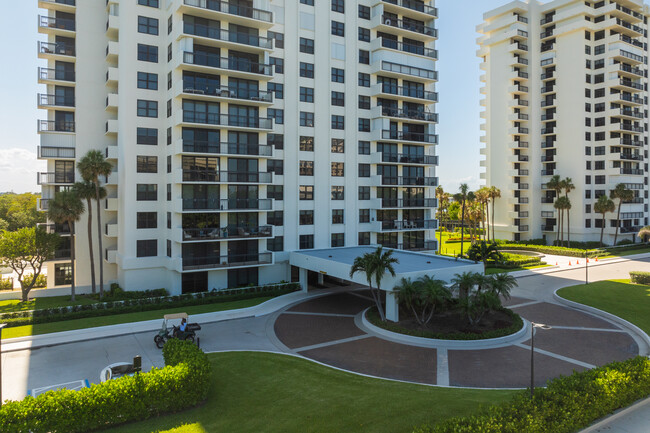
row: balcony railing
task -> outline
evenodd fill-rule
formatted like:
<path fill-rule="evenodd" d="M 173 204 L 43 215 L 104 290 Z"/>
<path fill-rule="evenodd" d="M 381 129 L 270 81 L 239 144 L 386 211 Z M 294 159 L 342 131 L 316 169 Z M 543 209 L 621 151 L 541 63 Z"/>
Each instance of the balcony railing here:
<path fill-rule="evenodd" d="M 55 260 L 59 260 L 70 259 L 71 257 L 71 250 L 72 249 L 68 248 L 67 249 L 63 248 L 64 249 L 56 249 L 54 253 L 54 258 Z"/>
<path fill-rule="evenodd" d="M 438 37 L 438 31 L 433 27 L 427 26 L 422 24 L 416 23 L 410 21 L 406 21 L 399 19 L 395 19 L 391 16 L 382 15 L 382 23 L 386 25 L 399 28 L 405 30 L 411 31 L 425 35 L 433 37 Z"/>
<path fill-rule="evenodd" d="M 544 232 L 551 232 L 555 231 L 555 225 L 541 225 L 541 230 Z"/>
<path fill-rule="evenodd" d="M 75 148 L 67 147 L 38 146 L 38 158 L 75 158 Z"/>
<path fill-rule="evenodd" d="M 272 253 L 268 252 L 263 253 L 256 253 L 232 255 L 220 256 L 183 257 L 183 269 L 187 270 L 234 267 L 263 265 L 272 263 Z"/>
<path fill-rule="evenodd" d="M 644 144 L 644 142 L 642 141 L 629 138 L 621 138 L 619 142 L 622 145 L 628 145 L 642 147 Z"/>
<path fill-rule="evenodd" d="M 432 240 L 428 241 L 416 241 L 399 244 L 392 246 L 388 246 L 388 248 L 391 248 L 408 251 L 427 251 L 436 250 L 438 245 L 437 241 Z"/>
<path fill-rule="evenodd" d="M 185 5 L 207 9 L 229 14 L 250 18 L 261 21 L 272 23 L 273 19 L 272 12 L 241 5 L 235 3 L 231 3 L 227 1 L 195 0 L 184 0 Z"/>
<path fill-rule="evenodd" d="M 437 71 L 400 64 L 384 61 L 381 62 L 383 72 L 384 71 L 398 73 L 430 80 L 438 80 L 438 75 Z"/>
<path fill-rule="evenodd" d="M 419 198 L 405 199 L 381 198 L 381 208 L 430 208 L 437 207 L 437 199 L 433 198 Z"/>
<path fill-rule="evenodd" d="M 618 129 L 634 132 L 639 133 L 645 132 L 643 127 L 636 126 L 629 124 L 624 123 L 620 123 Z"/>
<path fill-rule="evenodd" d="M 73 19 L 55 18 L 57 17 L 41 16 L 39 14 L 39 27 L 54 28 L 71 31 L 75 31 L 75 20 Z"/>
<path fill-rule="evenodd" d="M 554 32 L 553 33 L 553 29 L 549 30 L 548 30 L 541 33 L 540 36 L 541 39 L 547 38 L 553 36 Z"/>
<path fill-rule="evenodd" d="M 237 127 L 251 128 L 272 129 L 272 118 L 262 118 L 247 116 L 220 114 L 212 113 L 183 111 L 183 122 L 194 123 L 217 125 Z"/>
<path fill-rule="evenodd" d="M 68 224 L 52 224 L 40 223 L 36 225 L 45 231 L 50 234 L 54 233 L 61 234 L 70 234 L 70 230 Z"/>
<path fill-rule="evenodd" d="M 400 6 L 406 8 L 425 13 L 434 17 L 438 15 L 438 9 L 423 2 L 411 0 L 382 0 L 388 3 Z"/>
<path fill-rule="evenodd" d="M 40 80 L 55 80 L 75 82 L 75 75 L 74 71 L 57 70 L 53 68 L 48 68 L 38 67 L 38 75 Z"/>
<path fill-rule="evenodd" d="M 621 63 L 619 67 L 620 70 L 626 72 L 634 74 L 641 77 L 644 77 L 644 72 L 643 70 L 639 68 L 635 68 L 629 65 L 622 63 Z"/>
<path fill-rule="evenodd" d="M 394 40 L 383 37 L 381 37 L 381 45 L 382 47 L 410 53 L 424 56 L 432 58 L 438 58 L 438 51 L 434 49 L 425 47 L 423 46 L 408 44 Z"/>
<path fill-rule="evenodd" d="M 625 28 L 629 29 L 637 33 L 643 34 L 644 33 L 642 28 L 638 26 L 632 24 L 626 21 L 616 18 L 616 23 L 621 26 Z"/>
<path fill-rule="evenodd" d="M 396 220 L 394 221 L 381 221 L 381 230 L 384 231 L 409 230 L 421 230 L 438 229 L 438 220 Z"/>
<path fill-rule="evenodd" d="M 220 57 L 219 55 L 212 53 L 198 52 L 197 53 L 184 51 L 183 58 L 184 63 L 224 69 L 249 73 L 271 76 L 273 69 L 272 65 L 258 63 L 244 59 Z"/>
<path fill-rule="evenodd" d="M 272 237 L 272 226 L 268 225 L 264 226 L 245 226 L 229 225 L 222 228 L 217 227 L 205 228 L 183 228 L 183 241 L 210 240 L 221 239 L 219 240 L 238 238 L 247 238 Z"/>
<path fill-rule="evenodd" d="M 633 175 L 642 175 L 644 174 L 644 170 L 640 169 L 624 168 L 620 168 L 620 174 Z"/>
<path fill-rule="evenodd" d="M 38 132 L 75 132 L 75 122 L 62 121 L 38 120 Z"/>
<path fill-rule="evenodd" d="M 550 169 L 546 170 L 541 170 L 541 175 L 544 176 L 554 175 L 554 169 Z"/>
<path fill-rule="evenodd" d="M 384 185 L 414 186 L 438 186 L 438 178 L 434 177 L 416 177 L 394 176 L 381 176 L 381 184 Z"/>
<path fill-rule="evenodd" d="M 437 113 L 427 112 L 420 110 L 410 110 L 395 108 L 387 106 L 382 106 L 381 108 L 382 116 L 401 118 L 404 118 L 414 120 L 419 120 L 431 122 L 438 122 L 438 117 Z"/>
<path fill-rule="evenodd" d="M 634 96 L 630 95 L 620 94 L 618 98 L 619 99 L 625 101 L 639 104 L 643 104 L 644 100 L 641 98 L 635 95 Z"/>
<path fill-rule="evenodd" d="M 185 169 L 183 171 L 183 182 L 211 182 L 254 183 L 272 183 L 272 173 L 266 172 L 237 172 L 215 171 L 207 170 Z"/>
<path fill-rule="evenodd" d="M 59 173 L 53 172 L 37 172 L 37 185 L 58 184 L 74 184 L 74 171 Z"/>
<path fill-rule="evenodd" d="M 381 152 L 381 162 L 392 163 L 418 164 L 437 165 L 438 163 L 438 156 L 428 155 L 419 155 Z"/>
<path fill-rule="evenodd" d="M 529 202 L 529 198 L 527 197 L 517 197 L 519 205 L 520 204 L 528 204 Z"/>
<path fill-rule="evenodd" d="M 626 7 L 622 6 L 617 3 L 615 3 L 616 7 L 616 9 L 632 16 L 635 18 L 642 20 L 645 19 L 643 15 Z"/>
<path fill-rule="evenodd" d="M 236 155 L 261 156 L 272 156 L 272 147 L 268 145 L 229 143 L 219 143 L 197 140 L 183 140 L 183 151 L 186 152 Z"/>
<path fill-rule="evenodd" d="M 43 106 L 52 106 L 71 107 L 75 107 L 75 102 L 74 98 L 60 95 L 48 94 L 38 94 L 38 105 Z"/>
<path fill-rule="evenodd" d="M 618 55 L 629 59 L 643 64 L 644 60 L 643 56 L 640 56 L 624 50 L 620 49 Z"/>
<path fill-rule="evenodd" d="M 235 199 L 187 198 L 183 198 L 183 210 L 272 210 L 272 199 Z"/>
<path fill-rule="evenodd" d="M 643 48 L 644 46 L 642 42 L 632 38 L 626 35 L 619 35 L 619 40 L 631 44 L 640 48 Z"/>
<path fill-rule="evenodd" d="M 382 130 L 382 139 L 396 140 L 405 141 L 410 141 L 432 143 L 437 143 L 437 135 L 433 134 L 420 133 L 414 132 L 401 131 L 387 130 Z"/>
<path fill-rule="evenodd" d="M 267 49 L 273 49 L 273 39 L 245 33 L 230 32 L 229 30 L 221 29 L 198 24 L 194 24 L 184 23 L 184 33 L 206 38 L 236 43 Z"/>
<path fill-rule="evenodd" d="M 642 161 L 643 159 L 643 155 L 639 154 L 625 153 L 620 153 L 620 159 L 625 160 Z"/>
<path fill-rule="evenodd" d="M 251 90 L 225 86 L 209 86 L 201 87 L 190 84 L 183 84 L 183 93 L 202 95 L 224 97 L 252 101 L 273 102 L 273 92 L 258 90 Z"/>
<path fill-rule="evenodd" d="M 75 56 L 75 47 L 69 45 L 65 43 L 55 43 L 43 42 L 39 41 L 38 45 L 39 53 L 44 54 L 52 54 L 70 56 Z"/>
<path fill-rule="evenodd" d="M 643 119 L 644 117 L 644 113 L 640 111 L 631 109 L 632 108 L 620 108 L 620 114 L 625 116 L 638 118 L 639 119 Z"/>
<path fill-rule="evenodd" d="M 643 90 L 644 87 L 642 83 L 640 83 L 634 82 L 628 79 L 623 79 L 622 77 L 620 80 L 620 85 L 633 88 L 639 90 Z"/>
<path fill-rule="evenodd" d="M 380 91 L 383 93 L 391 94 L 400 96 L 424 99 L 434 102 L 438 101 L 438 93 L 417 88 L 409 87 L 404 87 L 391 84 L 387 83 L 380 83 L 381 89 Z"/>

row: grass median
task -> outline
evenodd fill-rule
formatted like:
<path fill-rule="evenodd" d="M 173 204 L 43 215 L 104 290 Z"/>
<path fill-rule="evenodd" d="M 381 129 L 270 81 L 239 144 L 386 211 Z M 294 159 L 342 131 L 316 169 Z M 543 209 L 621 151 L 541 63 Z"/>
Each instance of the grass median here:
<path fill-rule="evenodd" d="M 213 368 L 213 385 L 208 399 L 204 405 L 181 413 L 164 416 L 107 430 L 112 433 L 164 432 L 169 433 L 238 432 L 326 433 L 333 432 L 376 433 L 410 433 L 415 425 L 433 424 L 449 417 L 471 415 L 481 407 L 509 400 L 518 391 L 502 391 L 440 388 L 369 378 L 340 371 L 302 359 L 278 354 L 246 352 L 208 354 Z"/>

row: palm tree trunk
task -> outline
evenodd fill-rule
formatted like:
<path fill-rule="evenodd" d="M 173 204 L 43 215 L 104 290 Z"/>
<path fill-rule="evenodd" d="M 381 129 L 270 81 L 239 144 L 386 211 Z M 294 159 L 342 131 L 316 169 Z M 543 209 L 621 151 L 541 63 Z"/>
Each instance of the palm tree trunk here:
<path fill-rule="evenodd" d="M 95 181 L 96 194 L 97 216 L 97 229 L 98 237 L 99 263 L 99 289 L 100 299 L 104 298 L 103 297 L 104 289 L 103 282 L 104 284 L 103 273 L 103 244 L 101 224 L 101 209 L 100 204 L 99 181 L 98 177 Z"/>
<path fill-rule="evenodd" d="M 490 231 L 489 233 L 490 227 L 490 219 L 489 214 L 490 216 L 489 209 L 489 203 L 486 199 L 485 205 L 486 213 L 486 238 L 489 243 L 490 239 Z"/>
<path fill-rule="evenodd" d="M 74 223 L 68 220 L 68 226 L 71 234 L 71 238 L 70 242 L 71 246 L 71 301 L 75 301 L 75 236 Z"/>
<path fill-rule="evenodd" d="M 89 198 L 87 199 L 88 217 L 88 222 L 87 226 L 89 247 L 89 255 L 91 276 L 91 280 L 92 294 L 96 294 L 96 281 L 94 261 L 94 256 L 92 234 L 92 206 L 91 199 Z"/>
<path fill-rule="evenodd" d="M 567 218 L 567 225 L 566 229 L 567 233 L 567 247 L 570 248 L 570 209 L 568 209 L 566 210 Z"/>
<path fill-rule="evenodd" d="M 613 246 L 616 246 L 617 242 L 617 237 L 619 232 L 620 220 L 620 215 L 622 204 L 622 199 L 623 198 L 619 199 L 619 204 L 617 214 L 616 225 L 616 229 L 614 242 Z"/>
<path fill-rule="evenodd" d="M 463 253 L 464 237 L 464 229 L 465 209 L 465 202 L 464 198 L 462 204 L 461 223 L 461 250 L 460 254 L 462 258 Z"/>
<path fill-rule="evenodd" d="M 560 243 L 560 229 L 561 215 L 561 211 L 558 207 L 557 212 L 557 216 L 556 223 L 557 227 L 556 236 L 556 246 L 561 246 Z"/>
<path fill-rule="evenodd" d="M 600 245 L 602 248 L 603 244 L 603 237 L 605 225 L 605 214 L 603 213 L 601 228 Z"/>
<path fill-rule="evenodd" d="M 493 241 L 496 240 L 495 233 L 494 217 L 495 213 L 495 199 L 493 196 L 492 201 L 492 239 Z"/>

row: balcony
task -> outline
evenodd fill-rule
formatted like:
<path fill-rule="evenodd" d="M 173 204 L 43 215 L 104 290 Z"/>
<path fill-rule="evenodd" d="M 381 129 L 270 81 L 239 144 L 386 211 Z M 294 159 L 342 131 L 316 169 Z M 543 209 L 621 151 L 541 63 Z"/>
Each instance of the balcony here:
<path fill-rule="evenodd" d="M 614 101 L 621 101 L 624 103 L 630 103 L 638 105 L 640 105 L 644 104 L 644 102 L 643 98 L 641 98 L 635 95 L 631 95 L 623 94 L 622 92 L 617 94 L 613 97 Z"/>
<path fill-rule="evenodd" d="M 554 155 L 542 155 L 541 158 L 541 162 L 547 163 L 550 162 L 554 162 Z"/>
<path fill-rule="evenodd" d="M 52 261 L 63 260 L 70 260 L 71 258 L 71 249 L 69 248 L 57 248 L 54 252 L 54 256 L 52 260 Z"/>
<path fill-rule="evenodd" d="M 38 120 L 38 133 L 47 132 L 54 132 L 75 133 L 75 122 L 42 120 Z"/>
<path fill-rule="evenodd" d="M 48 59 L 55 60 L 59 59 L 70 62 L 70 61 L 74 61 L 75 51 L 75 47 L 64 43 L 56 43 L 44 42 L 38 41 L 38 57 Z"/>
<path fill-rule="evenodd" d="M 379 198 L 379 203 L 381 208 L 432 208 L 437 207 L 437 199 L 433 198 L 414 198 L 408 199 L 386 198 Z"/>
<path fill-rule="evenodd" d="M 621 27 L 621 29 L 617 29 L 621 33 L 627 32 L 625 31 L 628 30 L 630 31 L 626 33 L 634 33 L 636 37 L 637 36 L 643 36 L 644 34 L 643 28 L 639 26 L 634 25 L 624 20 L 622 20 L 618 18 L 616 18 L 616 22 L 615 20 L 617 26 Z"/>
<path fill-rule="evenodd" d="M 53 68 L 48 68 L 38 67 L 38 77 L 39 83 L 48 84 L 59 84 L 58 82 L 62 81 L 66 83 L 64 84 L 74 83 L 75 79 L 75 75 L 74 71 L 69 71 L 57 70 Z"/>
<path fill-rule="evenodd" d="M 38 7 L 44 9 L 73 13 L 74 13 L 76 8 L 76 4 L 75 0 L 38 0 Z"/>
<path fill-rule="evenodd" d="M 182 201 L 184 211 L 202 210 L 241 211 L 247 210 L 254 211 L 267 211 L 272 209 L 272 199 L 235 199 L 187 198 L 183 198 Z"/>
<path fill-rule="evenodd" d="M 39 146 L 38 147 L 38 159 L 75 159 L 75 148 L 65 147 Z"/>
<path fill-rule="evenodd" d="M 541 225 L 541 231 L 544 232 L 554 232 L 555 230 L 555 225 Z"/>
<path fill-rule="evenodd" d="M 620 153 L 619 158 L 619 159 L 624 160 L 639 161 L 643 161 L 643 155 L 639 154 L 627 153 Z"/>
<path fill-rule="evenodd" d="M 386 95 L 391 95 L 403 97 L 406 100 L 414 100 L 414 102 L 420 102 L 423 100 L 430 103 L 438 101 L 438 93 L 436 92 L 429 91 L 416 87 L 406 87 L 398 86 L 386 83 L 380 83 L 372 86 L 372 92 L 375 96 L 379 94 Z"/>
<path fill-rule="evenodd" d="M 380 185 L 411 186 L 424 186 L 433 187 L 438 186 L 438 178 L 434 177 L 414 176 L 376 176 L 381 178 L 379 183 Z"/>
<path fill-rule="evenodd" d="M 388 16 L 383 14 L 379 16 L 380 23 L 374 23 L 373 28 L 386 26 L 390 28 L 396 28 L 411 33 L 411 32 L 434 39 L 438 37 L 438 30 L 432 26 L 428 26 L 424 24 L 420 24 L 411 20 L 407 21 L 400 19 L 396 19 L 391 16 Z M 375 17 L 372 21 L 376 21 Z M 387 30 L 391 29 L 384 29 Z"/>
<path fill-rule="evenodd" d="M 620 174 L 623 175 L 642 175 L 644 174 L 644 170 L 640 169 L 626 168 L 620 168 Z"/>
<path fill-rule="evenodd" d="M 514 108 L 519 108 L 528 107 L 529 105 L 529 101 L 518 98 L 513 98 L 512 100 L 508 101 L 508 106 Z"/>
<path fill-rule="evenodd" d="M 643 43 L 626 35 L 619 35 L 619 40 L 629 44 L 643 49 L 644 47 Z"/>
<path fill-rule="evenodd" d="M 394 221 L 378 221 L 373 224 L 375 231 L 382 232 L 398 231 L 419 230 L 434 230 L 438 228 L 438 220 L 396 220 Z"/>
<path fill-rule="evenodd" d="M 612 116 L 630 117 L 636 119 L 642 119 L 644 118 L 644 114 L 642 111 L 633 109 L 628 107 L 624 107 L 626 108 L 620 108 L 617 114 L 615 110 Z"/>
<path fill-rule="evenodd" d="M 382 117 L 388 117 L 400 119 L 405 119 L 409 121 L 430 122 L 438 123 L 438 115 L 439 114 L 422 110 L 412 110 L 400 109 L 395 107 L 385 106 L 378 106 L 373 108 L 371 115 L 373 118 Z"/>
<path fill-rule="evenodd" d="M 193 153 L 203 153 L 229 155 L 261 156 L 268 157 L 272 156 L 273 152 L 272 146 L 266 145 L 231 143 L 218 143 L 196 140 L 182 140 L 182 152 Z"/>
<path fill-rule="evenodd" d="M 233 72 L 232 76 L 245 78 L 260 79 L 260 76 L 271 78 L 273 73 L 273 69 L 272 65 L 257 63 L 242 59 L 221 57 L 215 54 L 200 52 L 196 53 L 184 51 L 183 54 L 183 63 L 192 65 L 228 70 Z"/>
<path fill-rule="evenodd" d="M 68 36 L 72 35 L 76 30 L 75 23 L 75 19 L 68 19 L 45 16 L 39 15 L 38 20 L 39 32 L 48 34 Z"/>
<path fill-rule="evenodd" d="M 540 131 L 541 135 L 546 135 L 555 134 L 555 127 L 550 127 L 548 128 L 542 128 Z"/>
<path fill-rule="evenodd" d="M 43 229 L 49 234 L 54 234 L 54 233 L 62 235 L 70 235 L 70 230 L 68 224 L 56 224 L 38 223 L 36 227 Z"/>
<path fill-rule="evenodd" d="M 640 147 L 644 146 L 644 142 L 642 141 L 630 138 L 622 138 L 619 140 L 619 144 L 629 146 L 633 146 Z"/>
<path fill-rule="evenodd" d="M 273 237 L 273 226 L 269 225 L 261 226 L 245 226 L 229 225 L 222 228 L 215 227 L 209 228 L 182 228 L 182 238 L 184 242 L 193 241 L 220 240 L 249 239 L 247 238 L 266 238 Z"/>
<path fill-rule="evenodd" d="M 411 0 L 380 0 L 384 4 L 384 8 L 389 11 L 394 11 L 401 14 L 413 15 L 418 17 L 423 20 L 435 18 L 438 16 L 438 9 L 423 2 Z M 372 4 L 377 4 L 378 0 L 374 0 Z M 412 13 L 416 11 L 416 14 Z"/>
<path fill-rule="evenodd" d="M 430 134 L 414 132 L 403 131 L 387 130 L 381 130 L 381 140 L 390 140 L 404 142 L 414 142 L 423 143 L 438 144 L 438 136 L 434 134 Z"/>
<path fill-rule="evenodd" d="M 622 12 L 627 15 L 628 15 L 628 18 L 633 18 L 641 21 L 645 18 L 644 17 L 641 13 L 634 11 L 617 3 L 615 5 L 616 10 Z"/>
<path fill-rule="evenodd" d="M 209 86 L 201 87 L 189 83 L 187 84 L 180 83 L 176 91 L 176 95 L 184 94 L 187 95 L 192 95 L 195 99 L 208 100 L 220 99 L 231 100 L 233 99 L 257 103 L 273 103 L 273 92 L 261 90 L 245 89 L 235 87 L 221 86 Z"/>
<path fill-rule="evenodd" d="M 269 28 L 273 23 L 273 16 L 272 12 L 225 1 L 195 0 L 183 0 L 183 5 L 195 8 L 204 9 L 209 12 L 205 15 L 208 17 L 218 16 L 224 14 L 226 19 L 231 22 L 249 25 L 253 24 L 257 26 L 262 25 Z"/>
<path fill-rule="evenodd" d="M 644 87 L 642 83 L 638 82 L 635 82 L 629 79 L 621 78 L 620 79 L 618 83 L 613 85 L 612 87 L 615 88 L 623 88 L 622 90 L 630 92 L 642 91 Z"/>
<path fill-rule="evenodd" d="M 216 28 L 198 24 L 193 24 L 183 23 L 183 33 L 196 37 L 219 41 L 225 43 L 226 47 L 231 46 L 237 49 L 246 49 L 246 47 L 254 47 L 263 50 L 273 50 L 273 39 L 245 33 L 230 32 L 229 30 Z"/>
<path fill-rule="evenodd" d="M 622 72 L 631 74 L 640 77 L 644 77 L 644 72 L 642 69 L 633 67 L 630 65 L 622 63 L 620 63 L 619 66 L 619 70 Z"/>
<path fill-rule="evenodd" d="M 268 265 L 272 264 L 272 253 L 268 252 L 263 253 L 254 253 L 239 255 L 213 256 L 211 257 L 183 257 L 183 270 L 192 270 L 207 269 L 222 268 L 243 267 L 247 267 L 264 265 Z"/>
<path fill-rule="evenodd" d="M 374 40 L 371 44 L 371 50 L 374 51 L 381 48 L 385 48 L 411 54 L 419 55 L 433 59 L 438 59 L 438 51 L 434 49 L 418 45 L 408 44 L 383 37 L 379 38 Z"/>
<path fill-rule="evenodd" d="M 378 152 L 373 154 L 373 163 L 386 163 L 409 164 L 438 165 L 439 156 L 396 153 Z"/>
<path fill-rule="evenodd" d="M 69 172 L 60 173 L 50 172 L 37 172 L 37 184 L 40 185 L 68 184 L 74 184 L 74 171 Z"/>
<path fill-rule="evenodd" d="M 552 29 L 545 31 L 540 34 L 540 39 L 544 40 L 545 39 L 552 37 L 554 34 L 554 30 Z"/>
<path fill-rule="evenodd" d="M 541 74 L 541 80 L 543 81 L 552 79 L 555 76 L 554 71 L 550 71 L 552 72 L 549 72 Z"/>
<path fill-rule="evenodd" d="M 617 60 L 622 61 L 633 62 L 639 64 L 644 63 L 644 57 L 621 49 L 612 53 L 612 57 Z"/>
<path fill-rule="evenodd" d="M 555 172 L 554 169 L 550 169 L 546 170 L 541 170 L 541 175 L 544 176 L 550 176 L 554 175 Z"/>
<path fill-rule="evenodd" d="M 74 109 L 75 105 L 75 101 L 74 98 L 64 96 L 60 95 L 48 94 L 37 94 L 37 104 L 39 108 L 47 109 L 48 108 L 55 108 L 65 110 Z"/>
<path fill-rule="evenodd" d="M 271 130 L 273 127 L 273 123 L 271 118 L 252 117 L 246 116 L 222 114 L 210 113 L 200 113 L 184 111 L 183 110 L 182 123 L 188 123 L 226 126 L 238 128 L 253 129 L 262 129 Z"/>
<path fill-rule="evenodd" d="M 644 132 L 644 128 L 642 127 L 629 124 L 625 123 L 619 123 L 617 124 L 613 124 L 612 129 L 613 130 L 619 130 L 632 132 L 637 133 L 642 133 Z"/>
<path fill-rule="evenodd" d="M 36 207 L 38 211 L 47 211 L 49 208 L 49 200 L 51 199 L 45 198 L 37 198 L 37 203 Z"/>
<path fill-rule="evenodd" d="M 430 82 L 434 82 L 438 80 L 438 72 L 431 69 L 427 69 L 390 62 L 381 60 L 381 69 L 372 71 L 376 73 L 380 72 L 393 77 L 410 80 L 415 78 Z"/>
<path fill-rule="evenodd" d="M 182 172 L 182 182 L 198 182 L 221 183 L 272 183 L 272 173 L 268 172 L 234 172 L 218 171 L 189 169 L 184 169 Z"/>

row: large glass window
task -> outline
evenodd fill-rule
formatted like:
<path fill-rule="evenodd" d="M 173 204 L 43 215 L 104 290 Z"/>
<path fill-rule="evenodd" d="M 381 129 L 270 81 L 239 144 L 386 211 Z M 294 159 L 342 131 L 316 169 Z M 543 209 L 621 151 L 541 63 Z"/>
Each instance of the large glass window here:
<path fill-rule="evenodd" d="M 157 200 L 157 184 L 137 184 L 137 201 L 153 201 Z"/>
<path fill-rule="evenodd" d="M 147 156 L 137 155 L 137 173 L 157 173 L 158 169 L 158 156 Z"/>
<path fill-rule="evenodd" d="M 157 228 L 157 212 L 137 212 L 137 229 L 153 229 Z"/>
<path fill-rule="evenodd" d="M 154 128 L 143 128 L 137 127 L 137 134 L 136 143 L 144 145 L 157 145 L 158 137 L 158 130 Z"/>
<path fill-rule="evenodd" d="M 142 44 L 138 44 L 138 60 L 157 63 L 158 61 L 158 47 L 149 45 Z"/>
<path fill-rule="evenodd" d="M 136 243 L 137 248 L 136 255 L 138 257 L 148 257 L 157 256 L 157 242 L 156 238 L 151 240 L 137 240 L 137 245 Z"/>
<path fill-rule="evenodd" d="M 158 19 L 142 16 L 138 16 L 138 32 L 148 34 L 154 35 L 158 35 Z"/>
<path fill-rule="evenodd" d="M 143 100 L 137 99 L 137 117 L 147 117 L 154 118 L 158 117 L 158 102 L 149 100 Z"/>
<path fill-rule="evenodd" d="M 55 264 L 54 272 L 55 274 L 55 286 L 63 285 L 67 285 L 71 284 L 72 280 L 72 270 L 70 264 L 59 263 L 61 264 Z"/>

